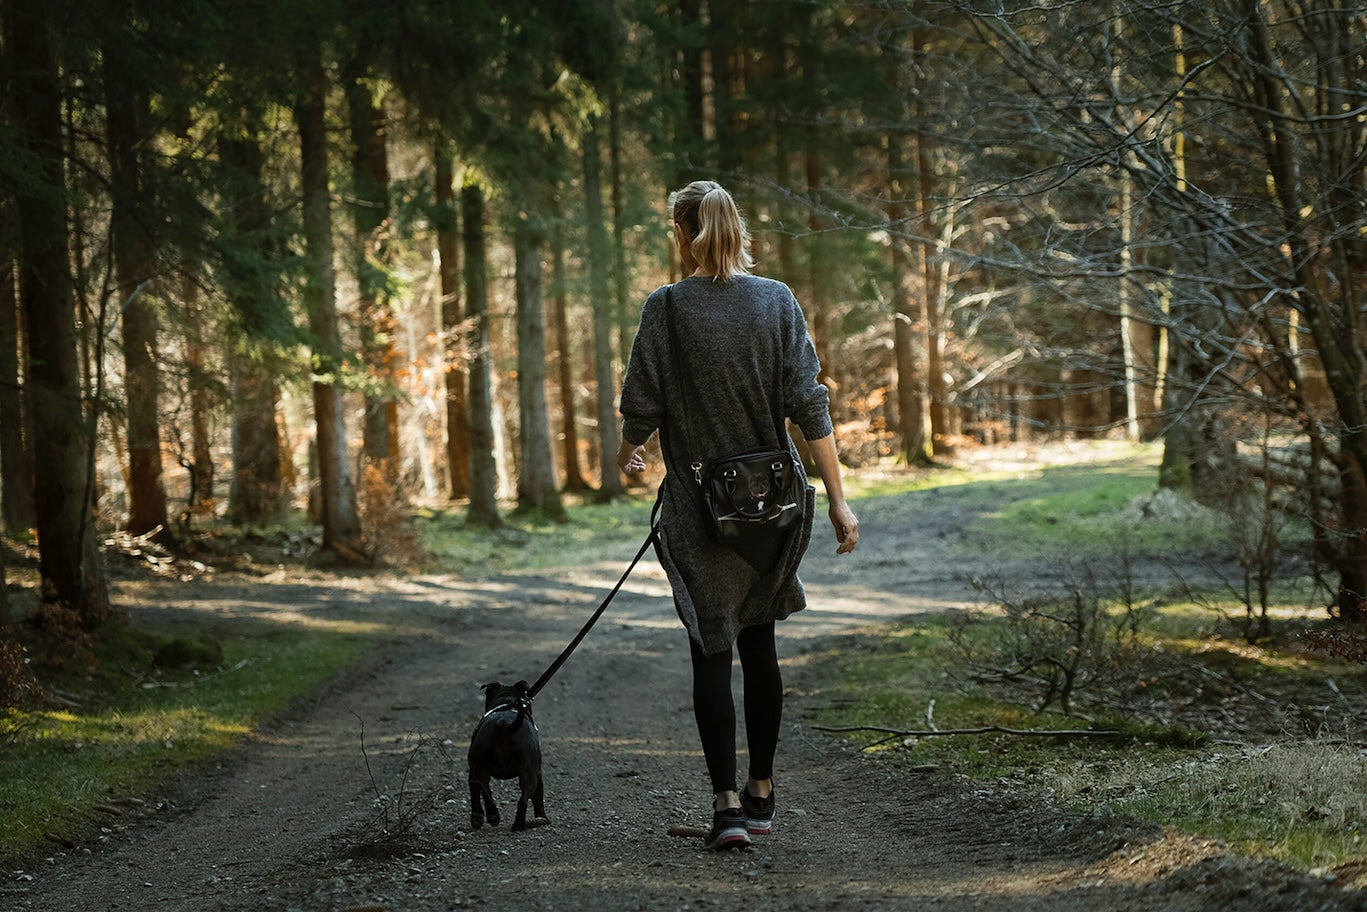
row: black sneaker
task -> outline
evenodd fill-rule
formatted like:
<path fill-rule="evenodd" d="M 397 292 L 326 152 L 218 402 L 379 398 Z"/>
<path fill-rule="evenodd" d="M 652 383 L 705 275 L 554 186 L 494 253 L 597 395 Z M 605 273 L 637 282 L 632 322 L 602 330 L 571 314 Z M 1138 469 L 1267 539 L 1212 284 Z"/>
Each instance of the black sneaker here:
<path fill-rule="evenodd" d="M 740 809 L 733 808 L 715 812 L 711 829 L 705 839 L 704 848 L 710 851 L 725 851 L 749 846 L 751 841 L 748 835 L 746 818 Z"/>
<path fill-rule="evenodd" d="M 753 835 L 766 835 L 773 833 L 773 822 L 775 811 L 775 801 L 773 792 L 767 798 L 760 798 L 750 795 L 748 791 L 742 791 L 740 798 L 742 810 L 745 820 L 747 832 Z"/>

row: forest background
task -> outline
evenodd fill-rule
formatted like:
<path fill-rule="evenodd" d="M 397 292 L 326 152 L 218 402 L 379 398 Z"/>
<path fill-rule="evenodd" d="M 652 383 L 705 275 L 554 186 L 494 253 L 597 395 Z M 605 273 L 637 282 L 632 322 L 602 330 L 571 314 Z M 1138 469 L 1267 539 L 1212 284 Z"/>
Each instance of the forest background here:
<path fill-rule="evenodd" d="M 569 0 L 565 2 L 6 0 L 0 14 L 0 503 L 6 535 L 38 541 L 45 623 L 94 632 L 111 617 L 99 546 L 113 530 L 174 545 L 223 522 L 252 527 L 306 508 L 319 529 L 319 559 L 367 565 L 393 549 L 394 515 L 413 500 L 460 503 L 474 522 L 497 526 L 505 508 L 558 517 L 567 494 L 612 499 L 627 489 L 616 469 L 616 389 L 643 295 L 676 275 L 662 200 L 687 179 L 718 178 L 735 192 L 750 219 L 760 271 L 791 284 L 810 319 L 846 462 L 926 463 L 967 443 L 1066 435 L 1163 440 L 1159 484 L 1211 502 L 1246 502 L 1308 524 L 1308 561 L 1333 614 L 1360 620 L 1367 580 L 1367 436 L 1361 291 L 1367 256 L 1367 11 L 1361 3 L 1278 0 L 1060 3 Z M 0 598 L 0 637 L 10 671 L 22 666 L 8 605 Z"/>

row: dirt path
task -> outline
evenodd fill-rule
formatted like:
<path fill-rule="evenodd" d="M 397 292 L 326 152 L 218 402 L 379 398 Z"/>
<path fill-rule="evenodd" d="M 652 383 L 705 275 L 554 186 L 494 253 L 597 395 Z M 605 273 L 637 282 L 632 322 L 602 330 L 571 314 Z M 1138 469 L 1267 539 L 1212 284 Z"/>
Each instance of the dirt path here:
<path fill-rule="evenodd" d="M 550 579 L 518 576 L 475 585 L 442 578 L 344 579 L 295 575 L 249 584 L 140 584 L 135 612 L 173 609 L 189 617 L 279 616 L 384 619 L 395 635 L 376 657 L 236 756 L 112 823 L 99 841 L 3 876 L 0 909 L 50 912 L 268 910 L 594 910 L 742 908 L 752 912 L 831 909 L 1038 910 L 1367 910 L 1362 894 L 1225 855 L 1219 847 L 1121 821 L 1078 818 L 991 794 L 943 773 L 899 775 L 809 727 L 805 717 L 823 700 L 805 675 L 802 657 L 809 647 L 866 623 L 963 604 L 968 596 L 947 546 L 963 518 L 950 492 L 867 510 L 858 558 L 836 561 L 824 538 L 804 567 L 812 608 L 779 628 L 790 696 L 776 779 L 781 804 L 777 832 L 743 853 L 712 855 L 668 828 L 704 825 L 707 787 L 689 708 L 687 655 L 658 564 L 643 564 L 599 626 L 536 702 L 545 753 L 549 825 L 512 835 L 505 826 L 469 833 L 463 752 L 479 707 L 480 682 L 534 677 L 561 648 L 624 566 L 628 552 Z M 400 840 L 383 841 L 374 782 L 389 799 L 391 822 L 414 806 L 422 809 Z M 511 817 L 512 785 L 495 791 Z"/>

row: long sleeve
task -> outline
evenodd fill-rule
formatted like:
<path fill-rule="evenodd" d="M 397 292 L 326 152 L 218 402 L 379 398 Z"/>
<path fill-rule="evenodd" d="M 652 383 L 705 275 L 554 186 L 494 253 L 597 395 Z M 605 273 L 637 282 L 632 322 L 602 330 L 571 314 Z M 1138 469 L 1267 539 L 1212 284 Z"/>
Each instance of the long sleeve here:
<path fill-rule="evenodd" d="M 656 292 L 645 303 L 624 376 L 619 408 L 622 418 L 621 430 L 623 439 L 634 445 L 643 445 L 664 422 L 666 412 L 661 358 L 667 350 L 667 342 L 663 333 L 663 299 L 660 292 Z"/>
<path fill-rule="evenodd" d="M 818 381 L 820 364 L 804 318 L 794 298 L 785 316 L 784 348 L 783 407 L 785 415 L 796 424 L 807 441 L 819 439 L 834 433 L 829 411 L 829 390 Z"/>

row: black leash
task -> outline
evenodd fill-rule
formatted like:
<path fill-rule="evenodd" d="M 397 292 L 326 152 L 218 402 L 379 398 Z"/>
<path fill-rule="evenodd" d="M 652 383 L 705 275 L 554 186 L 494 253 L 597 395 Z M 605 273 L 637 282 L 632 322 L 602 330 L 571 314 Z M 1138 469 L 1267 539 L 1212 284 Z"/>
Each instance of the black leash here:
<path fill-rule="evenodd" d="M 593 614 L 563 651 L 528 690 L 528 699 L 534 698 L 560 668 L 586 636 L 624 584 L 632 571 L 648 549 L 657 540 L 659 525 L 655 518 L 659 508 L 659 498 L 652 510 L 652 522 L 650 532 L 625 571 L 612 589 L 602 601 Z"/>

